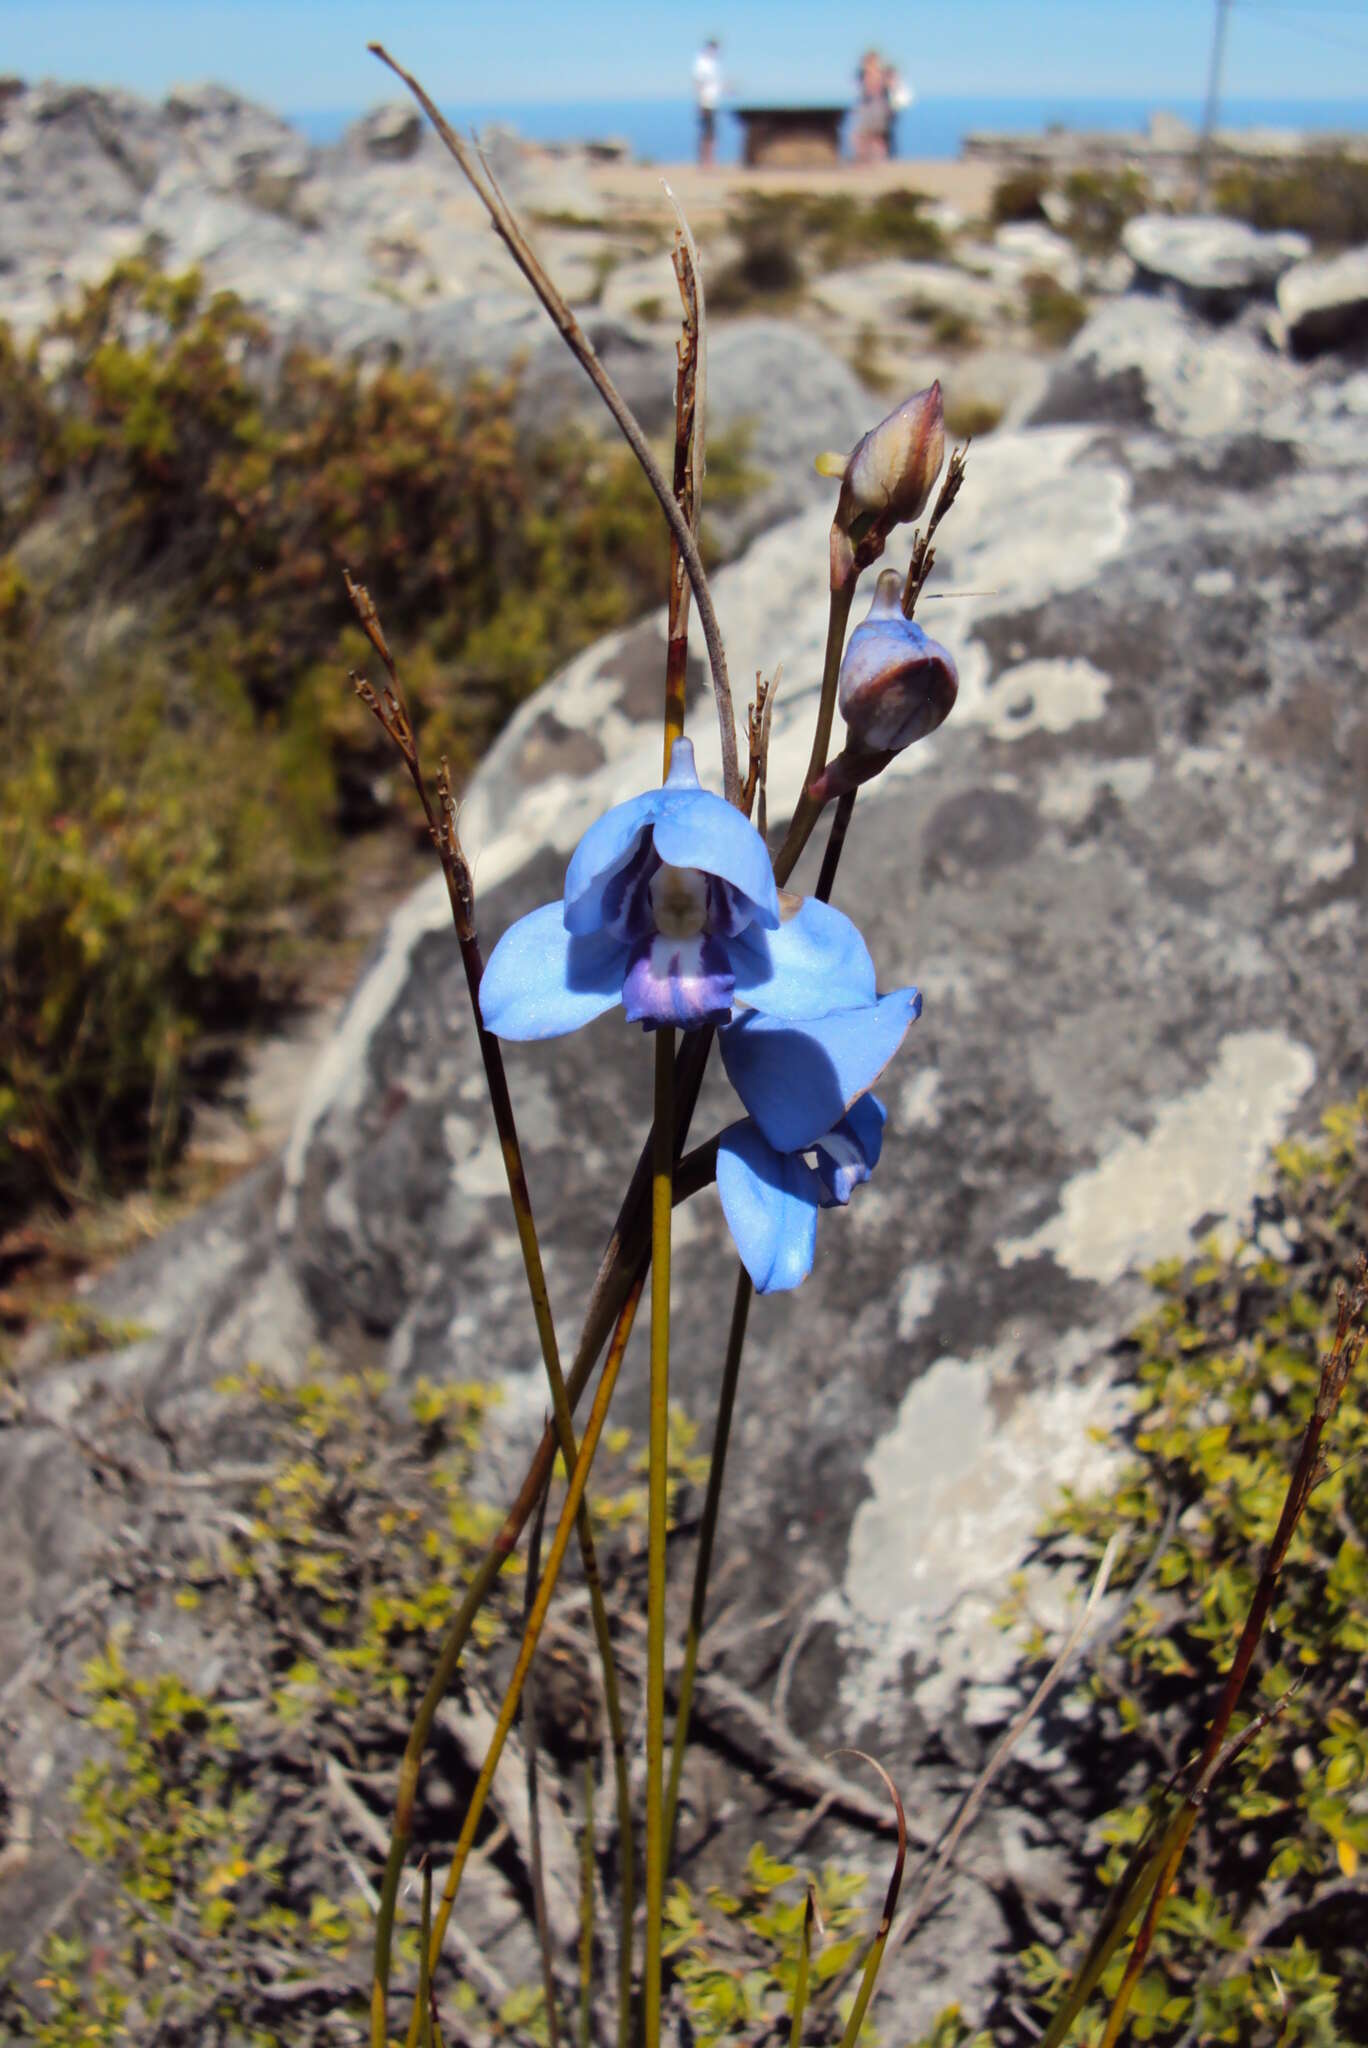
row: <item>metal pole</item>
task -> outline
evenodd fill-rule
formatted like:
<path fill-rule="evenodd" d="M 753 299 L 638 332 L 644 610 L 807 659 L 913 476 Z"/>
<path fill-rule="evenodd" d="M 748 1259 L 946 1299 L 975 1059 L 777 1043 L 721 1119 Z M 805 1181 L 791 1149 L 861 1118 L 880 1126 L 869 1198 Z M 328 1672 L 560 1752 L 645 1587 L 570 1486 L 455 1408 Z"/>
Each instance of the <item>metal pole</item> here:
<path fill-rule="evenodd" d="M 1218 114 L 1227 21 L 1231 0 L 1216 0 L 1214 30 L 1206 98 L 1198 154 L 1198 205 L 1203 208 L 1207 204 L 1210 151 Z"/>

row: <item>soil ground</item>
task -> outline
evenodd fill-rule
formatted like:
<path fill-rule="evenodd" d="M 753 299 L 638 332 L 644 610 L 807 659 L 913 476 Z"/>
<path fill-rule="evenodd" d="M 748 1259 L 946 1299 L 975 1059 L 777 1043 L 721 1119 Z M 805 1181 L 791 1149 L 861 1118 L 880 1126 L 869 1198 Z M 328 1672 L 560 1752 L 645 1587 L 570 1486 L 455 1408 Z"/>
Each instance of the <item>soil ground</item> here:
<path fill-rule="evenodd" d="M 671 186 L 694 227 L 725 213 L 742 193 L 753 192 L 846 192 L 865 200 L 890 189 L 911 188 L 951 204 L 968 216 L 984 214 L 1002 167 L 978 161 L 900 158 L 887 163 L 867 165 L 847 163 L 815 169 L 776 168 L 752 170 L 733 165 L 704 168 L 692 162 L 663 167 L 631 163 L 597 166 L 589 173 L 596 188 L 626 212 L 639 214 L 658 203 L 662 178 Z"/>

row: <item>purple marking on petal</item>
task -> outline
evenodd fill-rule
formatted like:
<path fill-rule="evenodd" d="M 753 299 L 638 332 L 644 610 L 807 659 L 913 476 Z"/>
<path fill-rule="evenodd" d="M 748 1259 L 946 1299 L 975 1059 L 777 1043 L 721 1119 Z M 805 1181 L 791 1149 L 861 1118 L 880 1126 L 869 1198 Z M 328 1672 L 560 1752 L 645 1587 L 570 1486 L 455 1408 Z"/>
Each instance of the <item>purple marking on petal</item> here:
<path fill-rule="evenodd" d="M 671 1025 L 687 1029 L 724 1020 L 729 1016 L 734 982 L 723 946 L 706 934 L 685 938 L 672 938 L 656 935 L 639 945 L 632 958 L 623 987 L 623 1003 L 628 1020 L 640 1022 L 648 1028 Z"/>
<path fill-rule="evenodd" d="M 715 874 L 708 876 L 708 929 L 718 937 L 732 938 L 757 921 L 761 915 L 759 906 L 741 890 Z"/>
<path fill-rule="evenodd" d="M 649 883 L 662 864 L 653 847 L 650 828 L 645 827 L 629 857 L 602 885 L 600 913 L 602 929 L 619 939 L 635 942 L 646 936 L 653 927 Z"/>

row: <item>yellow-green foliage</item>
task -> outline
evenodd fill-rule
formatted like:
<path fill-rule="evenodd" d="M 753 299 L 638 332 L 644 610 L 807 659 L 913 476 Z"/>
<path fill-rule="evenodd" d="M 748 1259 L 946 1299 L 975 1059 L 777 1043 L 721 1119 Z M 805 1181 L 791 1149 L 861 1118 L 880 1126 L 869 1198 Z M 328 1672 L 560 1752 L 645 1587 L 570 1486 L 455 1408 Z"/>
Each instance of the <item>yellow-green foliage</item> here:
<path fill-rule="evenodd" d="M 935 259 L 945 254 L 945 239 L 937 223 L 925 215 L 926 195 L 897 187 L 864 201 L 848 193 L 747 193 L 727 218 L 728 231 L 740 245 L 739 255 L 719 272 L 709 287 L 709 303 L 717 310 L 738 310 L 755 303 L 783 303 L 792 299 L 802 287 L 806 263 L 826 271 L 885 254 L 914 259 Z"/>
<path fill-rule="evenodd" d="M 1088 310 L 1086 301 L 1060 284 L 1055 277 L 1044 271 L 1028 273 L 1022 281 L 1028 323 L 1037 339 L 1048 347 L 1060 348 L 1066 346 L 1086 321 Z"/>
<path fill-rule="evenodd" d="M 195 1615 L 176 1657 L 142 1642 L 154 1624 L 115 1632 L 86 1663 L 80 1706 L 92 1749 L 73 1786 L 73 1843 L 89 1864 L 104 1931 L 97 1955 L 64 1924 L 46 1945 L 37 1982 L 9 1983 L 0 1957 L 0 2038 L 62 2048 L 213 2042 L 219 2048 L 324 2048 L 343 2023 L 362 2039 L 373 1922 L 359 1885 L 379 1878 L 375 1843 L 353 1816 L 368 1808 L 371 1830 L 388 1828 L 404 1739 L 454 1609 L 503 1512 L 479 1494 L 485 1420 L 496 1397 L 483 1385 L 420 1383 L 405 1404 L 378 1373 L 330 1373 L 317 1363 L 310 1378 L 287 1388 L 257 1370 L 223 1381 L 211 1546 L 188 1545 L 152 1642 L 173 1641 L 181 1613 Z M 603 1444 L 595 1509 L 605 1573 L 631 1607 L 643 1603 L 639 1454 L 625 1430 Z M 539 1985 L 521 1986 L 498 2013 L 483 2010 L 475 1987 L 442 1974 L 442 2010 L 463 2029 L 537 2048 L 547 2037 Z M 496 1695 L 521 1621 L 521 1559 L 512 1558 L 476 1624 L 462 1669 Z M 433 1763 L 416 1814 L 415 1845 L 440 1857 L 454 1838 L 449 1773 Z M 686 1418 L 670 1416 L 671 1519 L 705 1471 Z M 410 1974 L 416 1959 L 416 1918 L 402 1916 L 396 1963 Z"/>
<path fill-rule="evenodd" d="M 1126 221 L 1145 211 L 1150 202 L 1148 188 L 1141 174 L 1133 169 L 1081 169 L 1068 173 L 1057 187 L 1061 205 L 1047 209 L 1045 201 L 1056 187 L 1052 176 L 1044 167 L 1024 166 L 1007 173 L 996 185 L 989 209 L 993 223 L 1049 220 L 1084 252 L 1103 255 L 1116 247 Z"/>
<path fill-rule="evenodd" d="M 85 1666 L 83 1715 L 96 1743 L 73 1783 L 74 1844 L 112 1891 L 112 1927 L 98 1961 L 63 1928 L 48 1944 L 37 1983 L 24 1993 L 0 1979 L 0 2037 L 68 2048 L 76 2044 L 195 2040 L 264 2048 L 335 2038 L 328 2014 L 361 2014 L 370 1912 L 333 1850 L 337 1821 L 321 1774 L 326 1757 L 365 1774 L 380 1767 L 390 1788 L 403 1732 L 465 1578 L 499 1520 L 496 1510 L 471 1496 L 481 1425 L 493 1397 L 478 1386 L 419 1386 L 405 1413 L 390 1405 L 379 1375 L 320 1376 L 287 1390 L 255 1372 L 222 1390 L 243 1400 L 227 1427 L 250 1432 L 268 1472 L 243 1507 L 225 1518 L 222 1544 L 192 1562 L 175 1602 L 218 1630 L 232 1666 L 209 1693 L 135 1649 L 136 1638 L 117 1632 Z M 498 1597 L 476 1624 L 480 1650 L 510 1621 L 511 1603 Z M 273 2000 L 270 1985 L 317 1979 L 316 1993 Z"/>
<path fill-rule="evenodd" d="M 1046 217 L 1043 201 L 1051 186 L 1050 174 L 1042 167 L 1021 166 L 1004 174 L 995 185 L 990 203 L 990 217 L 994 224 L 1027 221 L 1043 221 Z"/>
<path fill-rule="evenodd" d="M 974 395 L 960 400 L 952 396 L 945 401 L 944 411 L 946 432 L 955 440 L 966 440 L 983 437 L 993 432 L 1000 423 L 1003 416 L 1003 407 L 992 400 Z"/>
<path fill-rule="evenodd" d="M 743 1879 L 732 1892 L 713 1885 L 697 1897 L 684 1882 L 676 1884 L 666 1902 L 664 1951 L 682 1988 L 695 2042 L 705 2048 L 785 2027 L 793 2003 L 809 1874 L 797 1865 L 781 1863 L 756 1844 L 747 1858 Z M 865 1878 L 829 1867 L 813 1878 L 824 1936 L 813 1940 L 806 2039 L 815 2044 L 838 2039 L 853 1992 L 852 1974 L 873 1931 L 861 1910 Z"/>
<path fill-rule="evenodd" d="M 528 445 L 515 423 L 516 378 L 476 379 L 454 391 L 426 373 L 360 369 L 297 351 L 280 358 L 262 324 L 229 295 L 207 296 L 198 280 L 125 263 L 27 353 L 0 327 L 0 872 L 0 1222 L 36 1198 L 67 1198 L 141 1177 L 173 1152 L 205 1053 L 282 998 L 296 970 L 299 941 L 330 929 L 341 834 L 381 824 L 408 802 L 378 730 L 349 694 L 347 673 L 370 657 L 342 590 L 343 566 L 368 582 L 397 651 L 427 755 L 448 754 L 459 783 L 512 709 L 564 657 L 660 598 L 666 554 L 659 515 L 628 454 L 575 433 Z"/>
<path fill-rule="evenodd" d="M 1337 150 L 1314 150 L 1281 169 L 1231 164 L 1222 170 L 1213 185 L 1213 200 L 1216 210 L 1237 217 L 1265 230 L 1295 229 L 1307 234 L 1322 247 L 1354 246 L 1368 240 L 1368 159 Z"/>
<path fill-rule="evenodd" d="M 1281 1508 L 1334 1318 L 1336 1284 L 1351 1271 L 1368 1215 L 1368 1096 L 1327 1118 L 1323 1143 L 1284 1149 L 1278 1200 L 1288 1219 L 1289 1255 L 1254 1246 L 1157 1271 L 1162 1307 L 1138 1333 L 1138 1382 L 1129 1461 L 1101 1497 L 1070 1498 L 1051 1527 L 1046 1546 L 1095 1561 L 1114 1530 L 1126 1537 L 1114 1584 L 1131 1584 L 1131 1602 L 1091 1681 L 1101 1748 L 1093 1763 L 1099 1783 L 1138 1780 L 1158 1792 L 1176 1764 L 1194 1753 L 1231 1657 Z M 1359 1370 L 1325 1445 L 1327 1470 L 1293 1542 L 1238 1729 L 1300 1679 L 1303 1687 L 1228 1769 L 1200 1819 L 1136 2002 L 1136 2040 L 1332 2044 L 1368 2038 L 1368 1976 L 1362 1934 L 1368 1858 L 1368 1375 Z M 1150 1812 L 1139 1798 L 1108 1818 L 1102 1879 L 1114 1883 Z M 1029 1981 L 1048 2002 L 1058 1993 L 1071 1961 L 1039 1949 L 1027 1957 Z M 1115 1991 L 1124 1951 L 1103 1987 Z"/>
<path fill-rule="evenodd" d="M 1118 247 L 1121 231 L 1129 220 L 1145 212 L 1151 202 L 1147 184 L 1139 171 L 1128 167 L 1114 170 L 1081 169 L 1066 175 L 1062 189 L 1067 208 L 1066 233 L 1079 248 L 1091 254 L 1106 254 Z"/>

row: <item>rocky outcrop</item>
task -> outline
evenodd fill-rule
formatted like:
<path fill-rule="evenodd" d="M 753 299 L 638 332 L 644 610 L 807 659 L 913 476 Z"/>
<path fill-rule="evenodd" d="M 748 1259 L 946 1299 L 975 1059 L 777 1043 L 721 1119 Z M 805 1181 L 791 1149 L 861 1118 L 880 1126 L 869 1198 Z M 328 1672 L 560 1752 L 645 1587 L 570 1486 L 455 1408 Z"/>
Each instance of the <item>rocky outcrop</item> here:
<path fill-rule="evenodd" d="M 488 230 L 482 210 L 413 108 L 392 102 L 363 117 L 334 148 L 317 149 L 284 120 L 218 86 L 179 89 L 158 107 L 127 93 L 41 86 L 17 89 L 0 107 L 0 189 L 6 216 L 7 319 L 24 336 L 116 261 L 152 249 L 170 270 L 199 265 L 212 286 L 235 290 L 279 329 L 345 352 L 422 346 L 434 355 L 436 336 L 453 348 L 452 369 L 485 359 L 477 341 L 493 327 L 503 327 L 497 346 L 504 359 L 517 343 L 526 294 L 514 267 Z M 550 155 L 501 132 L 488 140 L 509 195 L 532 216 L 598 219 L 602 208 L 574 151 Z M 583 259 L 564 282 L 580 303 L 595 290 L 596 267 Z"/>
<path fill-rule="evenodd" d="M 1261 325 L 1243 323 L 1225 329 L 1217 340 L 1201 317 L 1154 297 L 1128 296 L 1103 307 L 1080 332 L 1054 371 L 1031 416 L 1037 424 L 1084 419 L 1146 425 L 1186 437 L 1227 436 L 1254 430 L 1265 414 L 1282 403 L 1295 403 L 1305 380 L 1300 372 L 1266 345 Z"/>
<path fill-rule="evenodd" d="M 1280 275 L 1310 252 L 1309 238 L 1297 232 L 1266 233 L 1222 216 L 1174 217 L 1151 213 L 1128 222 L 1122 232 L 1123 249 L 1136 265 L 1138 285 L 1151 289 L 1169 288 L 1186 306 L 1212 319 L 1230 318 L 1254 298 L 1269 299 Z"/>
<path fill-rule="evenodd" d="M 1335 256 L 1298 263 L 1283 274 L 1278 283 L 1278 309 L 1290 347 L 1300 356 L 1310 356 L 1328 349 L 1361 345 L 1368 337 L 1368 245 Z"/>
<path fill-rule="evenodd" d="M 784 1670 L 789 1725 L 820 1749 L 861 1735 L 893 1769 L 921 1826 L 935 1827 L 1014 1707 L 1010 1649 L 989 1619 L 1054 1490 L 1106 1470 L 1088 1431 L 1117 1413 L 1115 1342 L 1147 1300 L 1144 1268 L 1245 1217 L 1274 1142 L 1368 1080 L 1364 1053 L 1367 721 L 1361 680 L 1361 540 L 1368 511 L 1368 381 L 1277 361 L 1251 398 L 1249 336 L 1206 337 L 1206 397 L 1191 398 L 1197 346 L 1189 316 L 1161 302 L 1132 304 L 1130 360 L 1111 316 L 1079 337 L 1031 427 L 975 447 L 962 500 L 941 533 L 929 620 L 960 659 L 961 702 L 945 729 L 861 795 L 835 895 L 863 923 L 885 983 L 919 982 L 926 1012 L 888 1081 L 889 1133 L 876 1179 L 823 1228 L 816 1271 L 801 1293 L 755 1306 L 721 1548 L 745 1563 L 728 1588 L 742 1623 L 802 1612 Z M 16 1736 L 8 1778 L 35 1810 L 30 1865 L 0 1896 L 4 1946 L 31 1939 L 70 1895 L 60 1800 L 78 1736 L 47 1704 L 79 1590 L 147 1504 L 84 1447 L 105 1432 L 131 1432 L 146 1464 L 188 1432 L 213 1432 L 219 1374 L 249 1359 L 295 1374 L 312 1346 L 385 1365 L 398 1381 L 495 1373 L 509 1389 L 508 1438 L 539 1427 L 544 1399 L 441 879 L 434 877 L 395 916 L 314 1070 L 284 1159 L 102 1281 L 94 1300 L 151 1333 L 98 1360 L 29 1366 L 22 1413 L 0 1435 L 0 1654 Z M 663 629 L 656 616 L 593 647 L 520 712 L 481 771 L 461 814 L 488 936 L 558 889 L 567 853 L 593 815 L 658 775 Z M 509 1050 L 557 1317 L 569 1333 L 650 1112 L 649 1048 L 614 1015 L 571 1039 Z M 716 581 L 736 688 L 784 663 L 771 758 L 771 816 L 792 800 L 807 748 L 823 636 L 827 505 L 777 525 Z M 957 1890 L 936 1983 L 906 1964 L 899 2023 L 915 2031 L 943 1995 L 967 2005 L 1026 1912 L 1052 1929 L 1058 1843 L 1079 1825 L 1055 1778 L 1032 1829 L 991 1803 Z M 704 1420 L 715 1397 L 734 1262 L 711 1191 L 680 1212 L 674 1394 Z M 726 1668 L 739 1684 L 769 1691 L 773 1632 L 738 1626 Z M 644 1421 L 644 1359 L 633 1349 L 619 1394 L 622 1420 Z M 705 772 L 717 756 L 698 670 L 690 713 Z M 182 1613 L 176 1652 L 196 1672 L 213 1660 Z M 716 1079 L 698 1112 L 701 1133 L 732 1114 Z"/>

